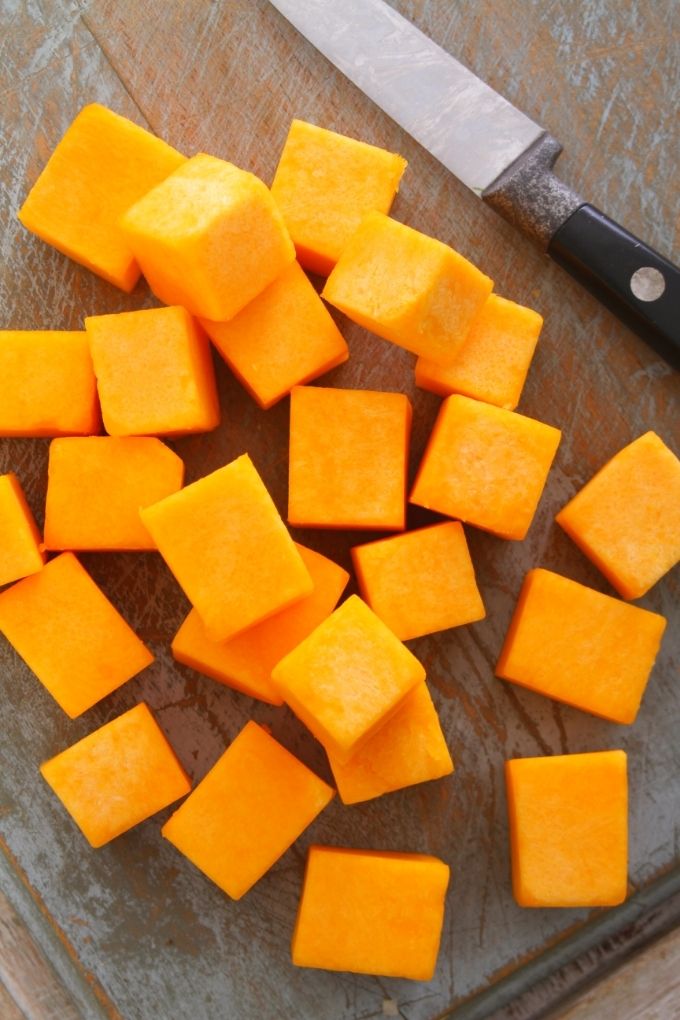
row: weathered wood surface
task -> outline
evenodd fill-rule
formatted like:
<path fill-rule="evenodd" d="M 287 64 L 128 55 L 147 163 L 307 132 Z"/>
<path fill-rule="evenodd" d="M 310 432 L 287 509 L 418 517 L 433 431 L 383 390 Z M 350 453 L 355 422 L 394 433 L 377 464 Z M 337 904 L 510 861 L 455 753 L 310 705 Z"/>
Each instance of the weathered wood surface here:
<path fill-rule="evenodd" d="M 470 543 L 489 617 L 483 623 L 412 643 L 425 665 L 457 766 L 454 777 L 349 809 L 335 803 L 242 903 L 231 903 L 159 839 L 157 818 L 96 853 L 90 852 L 38 777 L 36 764 L 142 698 L 150 704 L 193 777 L 201 776 L 249 716 L 270 723 L 276 736 L 324 775 L 329 775 L 320 750 L 287 712 L 259 705 L 173 664 L 167 646 L 187 607 L 162 562 L 153 555 L 84 556 L 84 563 L 159 657 L 147 672 L 73 724 L 67 721 L 5 642 L 0 647 L 3 732 L 0 744 L 0 835 L 87 974 L 127 1019 L 291 1016 L 301 1020 L 354 1020 L 382 1013 L 384 1000 L 396 1003 L 404 1020 L 430 1020 L 582 925 L 585 911 L 523 911 L 514 905 L 509 886 L 502 765 L 504 757 L 624 746 L 631 757 L 631 890 L 677 862 L 679 839 L 678 571 L 664 579 L 642 603 L 674 619 L 635 727 L 609 725 L 493 679 L 493 669 L 524 572 L 534 564 L 550 567 L 607 592 L 607 584 L 553 523 L 554 513 L 613 452 L 650 427 L 680 450 L 678 380 L 645 346 L 471 195 L 306 44 L 264 0 L 147 0 L 0 0 L 0 306 L 3 326 L 77 328 L 86 314 L 138 307 L 150 300 L 143 285 L 128 298 L 25 233 L 15 221 L 16 208 L 59 137 L 83 103 L 96 99 L 145 124 L 187 153 L 207 149 L 271 179 L 291 117 L 306 118 L 404 153 L 410 162 L 394 215 L 453 244 L 495 278 L 498 292 L 540 309 L 547 321 L 520 410 L 564 428 L 564 440 L 528 540 L 512 544 L 469 530 Z M 676 0 L 628 6 L 613 0 L 464 0 L 401 0 L 394 5 L 566 144 L 559 172 L 589 199 L 676 260 L 680 205 L 676 184 L 680 50 Z M 453 876 L 439 968 L 428 985 L 293 970 L 288 950 L 306 846 L 312 841 L 432 852 L 452 863 Z M 286 508 L 287 403 L 261 413 L 221 364 L 217 368 L 225 425 L 214 434 L 175 442 L 193 480 L 248 448 L 281 509 Z M 407 391 L 414 403 L 413 472 L 439 405 L 435 398 L 412 388 L 412 357 L 337 317 L 351 347 L 352 360 L 325 379 L 332 384 Z M 41 520 L 47 443 L 0 440 L 0 470 L 16 469 Z M 367 536 L 298 532 L 295 536 L 347 564 L 349 547 Z M 98 1007 L 82 1006 L 83 1015 L 96 1016 Z"/>

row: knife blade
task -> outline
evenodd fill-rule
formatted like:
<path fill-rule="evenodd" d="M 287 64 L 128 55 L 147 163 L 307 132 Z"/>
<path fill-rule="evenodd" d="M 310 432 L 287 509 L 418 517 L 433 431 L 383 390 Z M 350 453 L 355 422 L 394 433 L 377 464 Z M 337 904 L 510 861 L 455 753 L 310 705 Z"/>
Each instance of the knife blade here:
<path fill-rule="evenodd" d="M 479 197 L 527 235 L 675 368 L 680 370 L 680 269 L 590 204 L 554 174 L 553 165 L 563 148 L 557 140 L 516 108 L 382 0 L 271 0 L 273 6 L 345 75 Z"/>

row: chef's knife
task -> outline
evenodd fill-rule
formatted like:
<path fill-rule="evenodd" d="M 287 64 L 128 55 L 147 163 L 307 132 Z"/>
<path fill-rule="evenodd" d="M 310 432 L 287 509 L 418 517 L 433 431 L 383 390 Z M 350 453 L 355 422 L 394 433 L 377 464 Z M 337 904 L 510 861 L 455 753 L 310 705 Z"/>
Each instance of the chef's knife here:
<path fill-rule="evenodd" d="M 531 238 L 675 368 L 680 369 L 680 269 L 595 208 L 554 175 L 552 168 L 562 148 L 559 142 L 494 91 L 382 0 L 272 0 L 273 5 L 319 50 L 357 86 L 482 199 Z"/>

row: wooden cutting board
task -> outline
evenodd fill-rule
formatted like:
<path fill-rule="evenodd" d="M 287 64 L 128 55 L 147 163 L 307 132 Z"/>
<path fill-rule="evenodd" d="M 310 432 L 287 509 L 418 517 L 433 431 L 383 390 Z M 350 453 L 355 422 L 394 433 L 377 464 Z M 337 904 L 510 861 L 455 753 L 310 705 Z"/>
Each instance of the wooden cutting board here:
<path fill-rule="evenodd" d="M 506 757 L 623 747 L 629 752 L 631 787 L 631 896 L 678 865 L 680 805 L 679 572 L 664 578 L 641 603 L 670 617 L 668 635 L 635 726 L 612 725 L 498 681 L 492 674 L 523 576 L 532 565 L 547 566 L 603 591 L 612 590 L 553 522 L 554 514 L 606 459 L 650 427 L 680 450 L 678 377 L 562 273 L 472 196 L 302 40 L 265 0 L 51 0 L 4 0 L 0 6 L 0 304 L 3 328 L 79 328 L 85 315 L 152 305 L 144 285 L 127 297 L 21 230 L 14 213 L 57 141 L 81 106 L 95 99 L 144 124 L 187 154 L 209 151 L 271 179 L 291 118 L 300 117 L 400 152 L 410 164 L 393 211 L 396 217 L 453 245 L 494 277 L 498 293 L 537 308 L 547 321 L 519 411 L 563 428 L 565 435 L 534 523 L 524 543 L 507 542 L 467 529 L 488 616 L 482 623 L 411 643 L 426 669 L 457 768 L 452 777 L 348 809 L 335 802 L 241 903 L 232 903 L 159 837 L 160 816 L 97 852 L 91 851 L 38 776 L 37 764 L 141 699 L 148 701 L 193 778 L 201 777 L 249 717 L 267 722 L 280 740 L 325 777 L 329 772 L 320 748 L 287 711 L 258 704 L 173 663 L 167 647 L 188 605 L 156 555 L 86 555 L 82 561 L 158 657 L 152 668 L 74 723 L 67 720 L 4 640 L 0 644 L 0 823 L 3 887 L 58 971 L 82 1017 L 122 1016 L 128 1020 L 248 1020 L 283 1016 L 300 1020 L 353 1020 L 382 1014 L 430 1020 L 587 928 L 588 911 L 522 910 L 513 903 L 509 880 L 503 765 Z M 560 174 L 589 199 L 668 255 L 676 257 L 680 206 L 677 188 L 679 37 L 670 30 L 678 9 L 673 0 L 630 7 L 615 0 L 461 0 L 396 0 L 393 5 L 566 144 Z M 436 853 L 451 864 L 452 878 L 439 967 L 429 984 L 297 970 L 289 961 L 289 945 L 307 845 L 312 842 Z M 221 363 L 216 366 L 225 423 L 214 433 L 173 442 L 193 481 L 248 449 L 282 511 L 286 501 L 288 402 L 262 413 Z M 414 405 L 413 474 L 440 401 L 413 387 L 413 358 L 337 316 L 351 348 L 351 361 L 325 378 L 325 384 L 405 391 Z M 47 442 L 0 439 L 0 471 L 17 471 L 41 522 L 45 494 Z M 369 535 L 297 530 L 295 537 L 349 565 L 348 549 Z"/>

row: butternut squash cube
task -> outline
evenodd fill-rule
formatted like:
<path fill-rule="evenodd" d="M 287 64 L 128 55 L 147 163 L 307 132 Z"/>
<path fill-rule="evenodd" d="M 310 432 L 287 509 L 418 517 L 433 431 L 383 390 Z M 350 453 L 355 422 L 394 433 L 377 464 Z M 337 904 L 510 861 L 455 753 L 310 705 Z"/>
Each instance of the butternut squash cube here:
<path fill-rule="evenodd" d="M 164 735 L 146 704 L 141 703 L 79 741 L 41 766 L 40 772 L 92 846 L 98 848 L 150 817 L 190 791 L 191 784 Z"/>
<path fill-rule="evenodd" d="M 329 753 L 329 760 L 340 796 L 344 804 L 352 804 L 372 799 L 393 791 L 448 775 L 453 772 L 453 763 L 442 731 L 437 712 L 425 683 L 420 683 L 409 693 L 398 710 L 347 763 L 343 764 Z"/>
<path fill-rule="evenodd" d="M 491 293 L 474 320 L 455 359 L 447 367 L 422 357 L 417 360 L 415 371 L 416 385 L 442 396 L 459 393 L 512 411 L 517 407 L 544 320 L 537 312 Z"/>
<path fill-rule="evenodd" d="M 351 552 L 362 596 L 376 613 L 402 641 L 480 620 L 485 617 L 485 610 L 476 582 L 474 570 L 462 525 L 458 522 L 447 522 L 354 547 Z"/>
<path fill-rule="evenodd" d="M 405 526 L 405 512 L 408 453 L 412 413 L 409 399 L 404 394 L 317 387 L 295 387 L 291 394 L 288 522 L 293 525 L 330 528 L 401 529 Z"/>
<path fill-rule="evenodd" d="M 349 579 L 348 573 L 331 560 L 296 543 L 296 547 L 311 577 L 314 587 L 311 593 L 280 612 L 242 632 L 226 642 L 210 641 L 196 609 L 190 612 L 172 642 L 172 653 L 176 660 L 245 694 L 273 704 L 281 705 L 284 699 L 270 677 L 275 665 L 333 611 Z"/>
<path fill-rule="evenodd" d="M 223 642 L 313 592 L 312 579 L 267 490 L 248 455 L 244 454 L 229 464 L 140 512 L 144 524 L 173 574 L 200 616 L 209 638 Z"/>
<path fill-rule="evenodd" d="M 129 246 L 118 225 L 120 215 L 148 191 L 185 162 L 185 157 L 161 140 L 127 119 L 98 104 L 90 104 L 79 113 L 56 148 L 28 195 L 18 215 L 24 226 L 61 252 L 127 292 L 132 290 L 140 275 L 140 269 Z"/>
<path fill-rule="evenodd" d="M 182 307 L 166 307 L 87 317 L 85 323 L 90 343 L 105 427 L 108 433 L 119 436 L 144 435 L 177 435 L 211 430 L 219 424 L 220 414 L 210 348 L 207 337 Z"/>
<path fill-rule="evenodd" d="M 64 553 L 45 565 L 41 571 L 23 579 L 0 595 L 0 630 L 44 686 L 70 718 L 76 718 L 149 665 L 154 658 L 72 553 Z"/>
<path fill-rule="evenodd" d="M 516 413 L 458 395 L 447 397 L 443 403 L 419 469 L 410 499 L 412 503 L 446 514 L 507 539 L 521 540 L 525 537 L 534 515 L 561 437 L 559 429 Z"/>
<path fill-rule="evenodd" d="M 450 868 L 440 859 L 428 855 L 345 849 L 336 847 L 312 846 L 309 851 L 303 889 L 292 942 L 292 957 L 294 965 L 427 981 L 433 977 L 438 956 Z"/>
<path fill-rule="evenodd" d="M 274 668 L 272 678 L 288 705 L 330 753 L 341 763 L 348 761 L 397 710 L 408 693 L 426 677 L 421 664 L 359 597 L 352 595 Z"/>
<path fill-rule="evenodd" d="M 260 726 L 251 721 L 244 728 L 188 798 L 163 826 L 162 835 L 234 900 L 238 900 L 266 873 L 333 798 L 335 791 L 284 748 Z"/>
<path fill-rule="evenodd" d="M 527 574 L 496 670 L 497 676 L 615 722 L 630 724 L 634 721 L 666 627 L 664 616 L 622 602 L 547 570 L 535 568 Z"/>
<path fill-rule="evenodd" d="M 66 435 L 90 435 L 102 431 L 94 371 L 86 333 L 82 331 L 11 331 L 0 331 L 0 437 L 46 437 Z"/>
<path fill-rule="evenodd" d="M 121 229 L 155 295 L 166 304 L 183 306 L 194 315 L 216 321 L 229 320 L 271 283 L 295 257 L 295 250 L 280 213 L 267 187 L 254 175 L 216 157 L 198 153 L 129 208 L 120 221 Z"/>
<path fill-rule="evenodd" d="M 680 560 L 680 460 L 651 430 L 618 452 L 556 516 L 556 521 L 598 568 L 624 599 L 636 599 L 641 597 Z"/>
<path fill-rule="evenodd" d="M 40 534 L 16 474 L 10 473 L 0 476 L 0 586 L 10 583 L 41 570 L 45 561 L 45 555 L 42 550 Z"/>
<path fill-rule="evenodd" d="M 620 750 L 509 760 L 505 765 L 510 829 L 513 891 L 518 905 L 526 907 L 581 907 L 614 906 L 624 901 L 627 890 L 628 807 L 627 802 L 627 756 Z"/>
<path fill-rule="evenodd" d="M 492 290 L 493 282 L 461 255 L 445 244 L 382 214 L 374 212 L 366 215 L 343 249 L 340 258 L 327 280 L 322 296 L 354 321 L 379 336 L 428 359 L 446 364 L 454 360 L 461 348 L 474 319 Z"/>
<path fill-rule="evenodd" d="M 336 263 L 346 242 L 359 225 L 364 214 L 372 210 L 388 214 L 407 163 L 402 157 L 380 148 L 299 120 L 293 120 L 284 146 L 271 189 L 295 245 L 300 263 L 311 272 L 327 275 Z"/>

